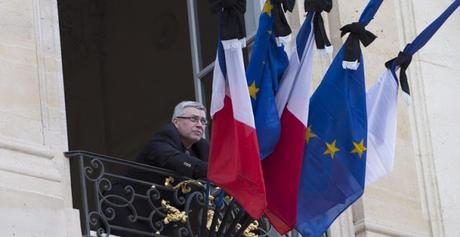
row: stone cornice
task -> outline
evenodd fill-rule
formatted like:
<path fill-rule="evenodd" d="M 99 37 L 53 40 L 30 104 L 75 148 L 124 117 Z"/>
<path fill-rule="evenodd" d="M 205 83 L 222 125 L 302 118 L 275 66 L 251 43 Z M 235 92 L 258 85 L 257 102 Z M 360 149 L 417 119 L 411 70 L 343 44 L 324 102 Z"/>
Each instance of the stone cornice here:
<path fill-rule="evenodd" d="M 371 232 L 375 233 L 389 236 L 412 237 L 428 237 L 431 236 L 424 233 L 407 230 L 400 226 L 395 226 L 394 224 L 388 225 L 389 224 L 380 223 L 368 220 L 361 220 L 356 223 L 355 224 L 355 235 L 358 236 L 362 233 L 366 233 Z"/>
<path fill-rule="evenodd" d="M 26 142 L 21 142 L 3 137 L 0 137 L 0 149 L 6 149 L 11 151 L 18 152 L 38 157 L 48 159 L 52 159 L 54 158 L 54 154 L 47 147 L 34 144 L 24 143 Z"/>

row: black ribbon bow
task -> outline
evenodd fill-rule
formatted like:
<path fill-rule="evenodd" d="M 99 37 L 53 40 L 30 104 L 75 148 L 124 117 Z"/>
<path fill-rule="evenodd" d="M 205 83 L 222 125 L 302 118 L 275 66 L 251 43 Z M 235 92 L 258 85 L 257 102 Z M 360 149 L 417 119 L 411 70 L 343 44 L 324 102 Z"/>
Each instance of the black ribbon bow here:
<path fill-rule="evenodd" d="M 324 23 L 321 13 L 322 11 L 330 12 L 332 8 L 332 0 L 305 0 L 304 7 L 306 12 L 314 11 L 315 13 L 313 20 L 313 25 L 315 40 L 318 49 L 325 49 L 325 47 L 330 47 L 331 45 L 325 30 Z"/>
<path fill-rule="evenodd" d="M 404 52 L 399 52 L 398 56 L 397 57 L 392 59 L 385 63 L 385 66 L 389 69 L 394 69 L 399 66 L 400 68 L 400 76 L 399 78 L 401 89 L 410 96 L 410 91 L 407 77 L 406 72 L 407 69 L 410 64 L 412 59 L 412 55 L 405 54 Z"/>
<path fill-rule="evenodd" d="M 360 42 L 366 47 L 372 43 L 377 37 L 371 32 L 366 30 L 363 24 L 359 23 L 357 22 L 346 25 L 340 29 L 342 38 L 346 33 L 351 33 L 345 43 L 344 61 L 352 62 L 360 60 L 361 52 Z"/>
<path fill-rule="evenodd" d="M 221 13 L 221 30 L 220 32 L 221 36 L 221 40 L 240 39 L 244 38 L 246 35 L 245 25 L 244 18 L 244 14 L 246 10 L 246 0 L 209 0 L 210 7 L 212 13 Z"/>
<path fill-rule="evenodd" d="M 292 12 L 293 9 L 295 5 L 295 0 L 269 0 L 273 6 L 272 12 L 273 24 L 273 30 L 275 34 L 276 37 L 282 37 L 287 36 L 292 33 L 292 31 L 288 23 L 284 13 L 288 11 Z"/>

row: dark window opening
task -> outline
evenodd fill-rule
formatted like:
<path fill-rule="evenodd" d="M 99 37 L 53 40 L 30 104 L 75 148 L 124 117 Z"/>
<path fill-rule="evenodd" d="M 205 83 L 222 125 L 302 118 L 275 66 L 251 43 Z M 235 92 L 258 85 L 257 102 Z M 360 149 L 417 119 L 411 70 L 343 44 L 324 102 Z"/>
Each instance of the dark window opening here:
<path fill-rule="evenodd" d="M 142 0 L 58 0 L 65 96 L 69 150 L 81 150 L 130 160 L 134 159 L 153 133 L 170 120 L 175 105 L 182 100 L 195 100 L 187 5 L 187 1 L 181 0 L 164 1 Z M 201 59 L 205 66 L 214 60 L 216 48 L 217 30 L 216 17 L 210 14 L 208 8 L 208 1 L 197 1 L 200 42 L 202 46 Z M 78 191 L 78 165 L 71 159 L 71 172 L 74 207 L 79 208 L 81 195 Z M 210 91 L 205 93 L 205 98 L 210 98 Z M 207 79 L 206 84 L 210 86 L 211 80 Z M 209 106 L 209 99 L 204 103 Z"/>
<path fill-rule="evenodd" d="M 134 158 L 143 144 L 164 122 L 169 121 L 174 105 L 181 100 L 194 100 L 194 89 L 187 15 L 187 1 L 115 0 L 59 0 L 59 8 L 67 119 L 69 143 L 69 150 L 83 150 L 130 159 Z M 202 53 L 205 63 L 211 62 L 215 51 L 215 40 L 217 32 L 214 16 L 208 14 L 207 1 L 199 1 L 199 12 L 200 32 L 205 32 L 201 37 L 202 45 L 206 45 Z"/>

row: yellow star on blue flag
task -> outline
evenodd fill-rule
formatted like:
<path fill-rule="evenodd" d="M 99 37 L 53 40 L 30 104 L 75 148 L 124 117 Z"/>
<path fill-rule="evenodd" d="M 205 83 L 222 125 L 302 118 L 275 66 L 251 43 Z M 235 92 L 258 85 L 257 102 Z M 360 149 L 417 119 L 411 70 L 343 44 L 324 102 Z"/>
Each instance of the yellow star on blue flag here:
<path fill-rule="evenodd" d="M 326 155 L 330 155 L 333 160 L 335 156 L 336 151 L 337 152 L 341 150 L 340 149 L 336 147 L 336 140 L 335 140 L 331 143 L 327 143 L 326 141 L 326 144 L 325 144 L 327 148 L 324 152 L 323 154 Z"/>
<path fill-rule="evenodd" d="M 307 144 L 309 142 L 311 138 L 314 138 L 318 136 L 312 132 L 311 126 L 307 127 L 305 140 Z"/>
<path fill-rule="evenodd" d="M 264 5 L 262 12 L 263 13 L 264 13 L 270 16 L 271 17 L 272 15 L 271 10 L 272 12 L 273 6 L 270 2 L 270 0 L 267 0 Z"/>
<path fill-rule="evenodd" d="M 253 82 L 249 87 L 249 93 L 252 99 L 253 98 L 255 101 L 257 98 L 257 94 L 259 91 L 261 89 L 256 87 L 256 83 L 254 80 Z"/>
<path fill-rule="evenodd" d="M 368 149 L 364 146 L 364 139 L 360 139 L 362 140 L 358 143 L 354 141 L 353 142 L 354 149 L 350 152 L 353 153 L 354 153 L 358 154 L 359 158 L 362 158 L 363 153 Z"/>

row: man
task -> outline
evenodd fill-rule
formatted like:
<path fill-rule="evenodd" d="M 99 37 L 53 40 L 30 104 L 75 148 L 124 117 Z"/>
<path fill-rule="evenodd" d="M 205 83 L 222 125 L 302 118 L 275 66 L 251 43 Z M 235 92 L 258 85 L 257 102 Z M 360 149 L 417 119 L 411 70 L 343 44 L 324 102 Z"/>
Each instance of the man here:
<path fill-rule="evenodd" d="M 137 158 L 137 162 L 171 170 L 182 176 L 186 176 L 190 178 L 198 179 L 207 178 L 207 165 L 209 145 L 207 141 L 202 138 L 207 124 L 205 107 L 200 103 L 192 101 L 185 101 L 178 104 L 175 108 L 171 122 L 167 124 L 158 132 L 154 134 Z M 110 199 L 118 204 L 114 205 L 109 202 L 103 202 L 103 208 L 114 208 L 116 214 L 114 220 L 110 224 L 148 233 L 152 233 L 152 221 L 162 221 L 161 215 L 156 208 L 161 206 L 159 198 L 167 200 L 176 200 L 167 192 L 163 192 L 157 197 L 155 192 L 150 193 L 149 190 L 156 189 L 144 181 L 152 183 L 162 184 L 165 180 L 163 176 L 141 169 L 128 170 L 127 177 L 145 182 L 138 182 L 128 179 L 115 180 L 111 189 L 106 192 L 105 196 L 112 195 Z M 171 225 L 166 225 L 162 232 L 162 236 L 181 236 L 178 229 Z M 135 234 L 129 231 L 113 229 L 112 233 L 119 236 L 149 236 L 151 235 Z M 146 195 L 150 198 L 141 198 L 133 196 L 134 193 L 141 195 Z M 139 217 L 147 217 L 147 220 L 138 218 Z M 196 218 L 189 215 L 191 219 Z"/>
<path fill-rule="evenodd" d="M 138 157 L 138 162 L 175 171 L 181 175 L 187 176 L 195 179 L 206 178 L 207 174 L 207 165 L 209 145 L 207 141 L 202 137 L 205 131 L 207 123 L 206 116 L 206 108 L 200 103 L 192 101 L 183 101 L 176 106 L 172 117 L 172 121 L 164 126 L 159 132 L 154 135 Z"/>

